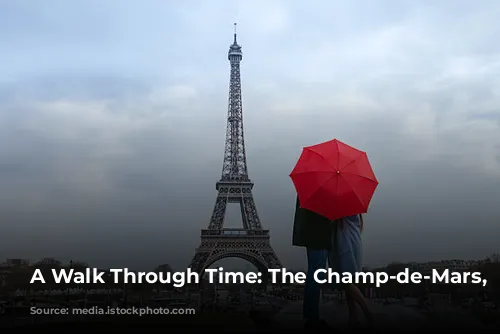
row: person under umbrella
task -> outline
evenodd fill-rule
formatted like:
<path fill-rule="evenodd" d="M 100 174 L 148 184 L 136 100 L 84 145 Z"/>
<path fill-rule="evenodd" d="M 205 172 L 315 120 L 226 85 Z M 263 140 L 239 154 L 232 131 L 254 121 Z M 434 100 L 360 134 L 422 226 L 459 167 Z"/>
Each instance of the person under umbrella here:
<path fill-rule="evenodd" d="M 326 235 L 326 225 L 330 230 L 328 236 L 332 239 L 328 245 L 330 250 L 328 255 L 321 257 L 328 260 L 331 268 L 341 273 L 347 272 L 354 274 L 362 270 L 361 263 L 363 218 L 361 214 L 366 213 L 370 202 L 378 183 L 365 152 L 360 151 L 335 139 L 330 141 L 304 148 L 300 157 L 290 176 L 296 189 L 298 198 L 297 202 L 301 210 L 310 211 L 309 219 L 303 214 L 303 225 L 322 221 L 324 225 L 321 232 L 319 228 L 312 225 L 308 227 Z M 349 309 L 351 324 L 357 322 L 356 304 L 360 305 L 367 319 L 372 322 L 373 318 L 364 297 L 358 287 L 353 284 L 346 284 L 341 286 L 345 292 Z M 306 295 L 303 303 L 306 311 L 306 305 L 312 297 L 306 300 Z M 294 234 L 303 232 L 295 232 L 297 223 L 294 223 Z M 308 268 L 314 268 L 310 260 Z M 315 217 L 312 213 L 324 218 Z"/>
<path fill-rule="evenodd" d="M 307 209 L 301 208 L 298 196 L 296 202 L 292 240 L 292 245 L 306 248 L 307 260 L 307 270 L 303 301 L 303 317 L 305 320 L 305 327 L 308 329 L 319 328 L 327 328 L 326 322 L 319 317 L 319 308 L 321 288 L 320 284 L 314 280 L 314 274 L 316 270 L 326 268 L 328 259 L 332 250 L 332 231 L 333 224 L 326 218 Z"/>
<path fill-rule="evenodd" d="M 354 277 L 355 273 L 362 271 L 362 240 L 361 236 L 363 229 L 363 216 L 360 214 L 351 216 L 344 217 L 335 221 L 332 230 L 332 245 L 329 257 L 329 267 L 334 271 L 340 274 L 349 273 Z M 355 328 L 358 324 L 358 318 L 357 305 L 359 305 L 369 324 L 372 325 L 374 319 L 367 302 L 359 288 L 352 282 L 350 283 L 343 283 L 338 286 L 344 290 L 349 313 L 349 323 Z"/>

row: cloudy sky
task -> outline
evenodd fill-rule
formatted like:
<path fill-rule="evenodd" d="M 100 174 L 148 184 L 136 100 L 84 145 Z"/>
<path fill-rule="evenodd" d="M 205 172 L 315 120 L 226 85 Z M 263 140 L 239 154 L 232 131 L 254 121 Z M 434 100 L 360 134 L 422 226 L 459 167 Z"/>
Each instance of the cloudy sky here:
<path fill-rule="evenodd" d="M 166 262 L 179 269 L 188 264 L 199 241 L 200 229 L 207 227 L 216 195 L 215 184 L 221 172 L 226 120 L 229 71 L 227 55 L 235 20 L 244 54 L 242 66 L 245 131 L 250 175 L 255 183 L 254 193 L 262 222 L 272 233 L 272 244 L 286 267 L 303 267 L 305 251 L 289 246 L 295 197 L 289 174 L 303 146 L 337 138 L 367 152 L 380 183 L 366 220 L 365 265 L 378 265 L 386 262 L 460 258 L 479 259 L 499 250 L 500 216 L 497 210 L 500 198 L 500 44 L 496 42 L 500 28 L 500 3 L 496 1 L 327 1 L 165 1 L 89 0 L 55 1 L 4 0 L 0 2 L 0 257 L 81 259 L 97 266 L 149 267 Z M 237 207 L 229 207 L 227 226 L 238 227 Z"/>

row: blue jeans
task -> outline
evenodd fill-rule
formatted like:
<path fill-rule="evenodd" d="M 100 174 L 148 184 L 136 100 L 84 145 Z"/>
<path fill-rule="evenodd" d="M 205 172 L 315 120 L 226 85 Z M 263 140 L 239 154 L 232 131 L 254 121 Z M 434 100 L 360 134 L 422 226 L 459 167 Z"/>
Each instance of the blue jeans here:
<path fill-rule="evenodd" d="M 314 280 L 314 274 L 317 269 L 325 269 L 329 254 L 329 250 L 313 249 L 307 248 L 307 254 L 308 268 L 304 290 L 303 315 L 305 319 L 314 321 L 319 320 L 319 308 L 321 285 Z M 318 278 L 324 278 L 324 275 L 320 274 Z"/>

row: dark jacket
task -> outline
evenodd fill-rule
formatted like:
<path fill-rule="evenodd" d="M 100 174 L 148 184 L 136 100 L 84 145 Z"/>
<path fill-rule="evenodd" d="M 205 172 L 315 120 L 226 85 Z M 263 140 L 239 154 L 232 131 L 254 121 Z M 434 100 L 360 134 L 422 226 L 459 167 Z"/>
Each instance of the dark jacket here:
<path fill-rule="evenodd" d="M 333 223 L 326 218 L 309 210 L 301 208 L 297 197 L 293 230 L 292 243 L 295 246 L 299 246 L 314 249 L 331 249 L 332 231 Z"/>

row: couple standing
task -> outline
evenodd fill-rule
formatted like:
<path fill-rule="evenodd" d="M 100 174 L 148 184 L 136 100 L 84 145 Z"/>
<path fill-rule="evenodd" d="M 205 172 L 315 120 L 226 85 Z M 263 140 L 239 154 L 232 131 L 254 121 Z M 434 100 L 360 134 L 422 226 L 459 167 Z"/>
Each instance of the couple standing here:
<path fill-rule="evenodd" d="M 312 211 L 302 208 L 297 197 L 293 231 L 293 246 L 306 247 L 308 267 L 304 291 L 303 314 L 307 328 L 316 328 L 327 327 L 326 323 L 319 317 L 319 309 L 321 285 L 314 280 L 314 272 L 319 269 L 324 269 L 328 265 L 333 270 L 340 273 L 348 272 L 352 274 L 362 271 L 362 246 L 361 233 L 363 229 L 363 219 L 362 215 L 347 216 L 332 222 L 326 218 Z M 358 322 L 357 315 L 357 304 L 361 307 L 363 313 L 369 323 L 373 323 L 373 317 L 363 295 L 357 286 L 352 283 L 339 286 L 345 293 L 349 314 L 350 325 L 356 326 Z"/>

